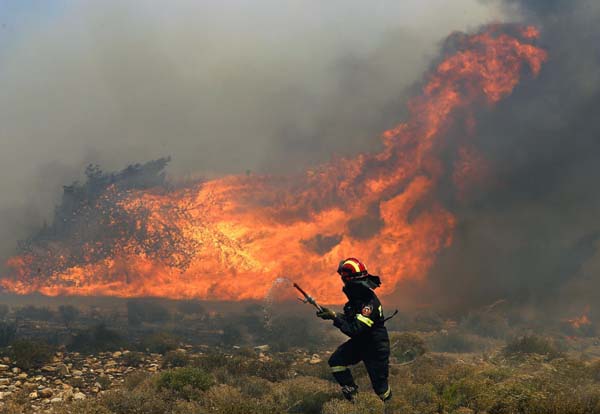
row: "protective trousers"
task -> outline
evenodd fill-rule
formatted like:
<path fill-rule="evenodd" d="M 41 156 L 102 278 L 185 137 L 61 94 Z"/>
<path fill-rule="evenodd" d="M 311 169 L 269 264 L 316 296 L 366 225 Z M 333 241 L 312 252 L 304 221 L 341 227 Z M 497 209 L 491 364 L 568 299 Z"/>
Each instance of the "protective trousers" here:
<path fill-rule="evenodd" d="M 349 367 L 363 361 L 367 371 L 373 388 L 376 394 L 384 401 L 391 397 L 391 390 L 388 383 L 389 367 L 389 346 L 387 349 L 375 346 L 371 343 L 351 339 L 338 347 L 336 351 L 332 354 L 328 362 L 334 377 L 342 387 L 347 386 L 356 387 L 352 374 Z"/>

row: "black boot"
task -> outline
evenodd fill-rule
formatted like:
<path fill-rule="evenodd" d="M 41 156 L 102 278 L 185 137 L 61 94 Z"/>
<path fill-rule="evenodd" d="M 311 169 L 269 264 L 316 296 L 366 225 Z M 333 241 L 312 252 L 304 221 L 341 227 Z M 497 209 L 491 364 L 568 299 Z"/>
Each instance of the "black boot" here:
<path fill-rule="evenodd" d="M 342 386 L 342 392 L 344 397 L 349 401 L 353 401 L 356 396 L 358 393 L 358 386 L 354 384 L 352 385 L 348 385 Z"/>

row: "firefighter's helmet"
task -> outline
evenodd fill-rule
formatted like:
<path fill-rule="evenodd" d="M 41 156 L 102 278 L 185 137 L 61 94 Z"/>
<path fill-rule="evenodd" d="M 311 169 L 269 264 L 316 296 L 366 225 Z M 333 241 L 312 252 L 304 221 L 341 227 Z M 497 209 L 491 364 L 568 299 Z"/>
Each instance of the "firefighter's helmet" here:
<path fill-rule="evenodd" d="M 355 258 L 351 257 L 340 262 L 338 266 L 337 272 L 341 277 L 343 281 L 347 285 L 362 285 L 371 289 L 375 289 L 381 285 L 381 281 L 379 276 L 370 275 L 364 263 Z"/>
<path fill-rule="evenodd" d="M 344 282 L 362 278 L 368 276 L 368 272 L 366 266 L 362 262 L 355 258 L 347 258 L 349 259 L 342 260 L 339 264 L 337 272 L 342 278 Z"/>

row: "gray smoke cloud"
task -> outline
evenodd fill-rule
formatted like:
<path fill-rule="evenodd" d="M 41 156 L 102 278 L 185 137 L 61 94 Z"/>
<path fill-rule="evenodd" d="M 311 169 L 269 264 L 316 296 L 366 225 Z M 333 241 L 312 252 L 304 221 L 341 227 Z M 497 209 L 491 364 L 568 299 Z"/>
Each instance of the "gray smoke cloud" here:
<path fill-rule="evenodd" d="M 377 147 L 379 133 L 402 119 L 408 87 L 419 80 L 446 35 L 455 30 L 469 30 L 490 21 L 508 18 L 500 6 L 469 0 L 452 1 L 394 1 L 303 0 L 250 2 L 239 0 L 223 2 L 182 0 L 165 2 L 122 0 L 67 2 L 61 10 L 21 22 L 2 16 L 7 35 L 0 44 L 0 138 L 3 149 L 0 153 L 0 256 L 6 256 L 18 240 L 51 216 L 62 186 L 80 177 L 87 163 L 96 163 L 107 169 L 120 169 L 133 162 L 141 162 L 167 155 L 172 156 L 170 175 L 179 177 L 252 171 L 277 173 L 292 172 L 328 159 L 333 153 L 349 154 Z"/>
<path fill-rule="evenodd" d="M 600 274 L 600 194 L 597 183 L 600 172 L 600 49 L 600 2 L 586 0 L 564 1 L 527 1 L 507 0 L 502 4 L 513 13 L 519 13 L 526 22 L 537 24 L 541 30 L 540 44 L 548 51 L 549 59 L 538 78 L 527 80 L 493 110 L 480 113 L 477 120 L 478 125 L 477 142 L 494 172 L 495 185 L 478 194 L 466 205 L 455 204 L 451 207 L 458 215 L 458 226 L 454 243 L 439 259 L 427 282 L 428 293 L 420 298 L 423 302 L 455 307 L 489 304 L 501 298 L 512 302 L 546 305 L 559 312 L 574 312 L 589 303 L 593 308 L 599 300 Z"/>

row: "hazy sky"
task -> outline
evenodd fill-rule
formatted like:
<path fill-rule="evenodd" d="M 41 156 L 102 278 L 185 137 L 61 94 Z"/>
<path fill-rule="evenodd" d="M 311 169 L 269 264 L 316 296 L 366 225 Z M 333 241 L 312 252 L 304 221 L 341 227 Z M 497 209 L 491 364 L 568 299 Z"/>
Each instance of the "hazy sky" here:
<path fill-rule="evenodd" d="M 0 0 L 0 194 L 0 252 L 50 215 L 63 185 L 79 177 L 86 163 L 97 163 L 111 170 L 165 155 L 172 155 L 171 175 L 236 173 L 245 171 L 276 172 L 296 171 L 328 159 L 334 153 L 349 154 L 376 147 L 379 132 L 402 120 L 408 87 L 418 82 L 435 55 L 440 41 L 453 30 L 471 30 L 491 21 L 514 19 L 492 4 L 471 0 L 355 0 L 239 0 L 217 1 L 177 0 L 84 0 L 76 1 Z"/>

